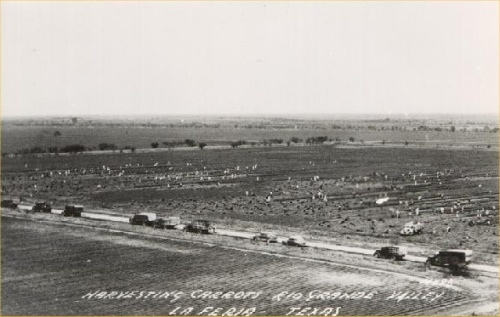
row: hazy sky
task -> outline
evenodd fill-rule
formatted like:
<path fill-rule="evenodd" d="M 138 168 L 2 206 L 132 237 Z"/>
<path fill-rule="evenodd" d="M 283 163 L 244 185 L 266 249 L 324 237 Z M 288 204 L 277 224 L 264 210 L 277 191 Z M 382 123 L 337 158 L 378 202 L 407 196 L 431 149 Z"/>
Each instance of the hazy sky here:
<path fill-rule="evenodd" d="M 2 116 L 133 114 L 192 114 L 355 113 L 499 113 L 499 1 L 485 2 L 412 2 L 340 2 L 336 1 L 300 2 L 176 2 L 9 2 L 1 1 L 1 88 Z"/>

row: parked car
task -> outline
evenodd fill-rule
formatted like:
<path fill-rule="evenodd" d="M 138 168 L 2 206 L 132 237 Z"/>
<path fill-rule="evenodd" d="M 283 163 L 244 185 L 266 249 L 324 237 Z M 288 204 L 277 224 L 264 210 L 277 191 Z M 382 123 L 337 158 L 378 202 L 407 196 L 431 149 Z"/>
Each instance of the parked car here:
<path fill-rule="evenodd" d="M 130 218 L 129 219 L 129 223 L 133 225 L 154 226 L 157 220 L 157 217 L 155 213 L 151 213 L 143 212 L 144 213 L 139 213 Z"/>
<path fill-rule="evenodd" d="M 455 274 L 459 274 L 471 263 L 473 254 L 473 250 L 451 249 L 449 250 L 445 250 L 439 251 L 439 253 L 428 258 L 425 264 L 427 269 L 432 266 L 447 267 Z"/>
<path fill-rule="evenodd" d="M 184 229 L 184 230 L 188 232 L 201 233 L 209 234 L 210 233 L 215 233 L 215 227 L 209 222 L 211 221 L 203 220 L 195 220 L 188 224 Z"/>
<path fill-rule="evenodd" d="M 79 205 L 67 205 L 64 210 L 62 214 L 66 217 L 81 217 L 81 213 L 83 212 L 83 206 Z"/>
<path fill-rule="evenodd" d="M 15 201 L 8 199 L 10 200 L 2 200 L 1 203 L 1 207 L 5 208 L 9 208 L 13 209 L 17 208 L 18 204 L 14 202 Z"/>
<path fill-rule="evenodd" d="M 417 234 L 421 234 L 423 230 L 424 225 L 420 222 L 416 222 L 412 221 L 405 224 L 405 227 L 401 230 L 400 234 L 404 236 L 408 236 Z"/>
<path fill-rule="evenodd" d="M 374 256 L 378 258 L 386 258 L 396 260 L 403 260 L 406 254 L 407 254 L 407 250 L 405 247 L 397 246 L 385 246 L 387 247 L 383 247 L 380 249 L 375 251 Z"/>
<path fill-rule="evenodd" d="M 303 247 L 307 246 L 306 241 L 300 236 L 291 236 L 287 241 L 283 241 L 282 244 L 288 246 L 294 246 Z"/>
<path fill-rule="evenodd" d="M 50 205 L 44 202 L 38 202 L 32 207 L 32 211 L 35 212 L 37 212 L 50 213 L 52 209 Z"/>
<path fill-rule="evenodd" d="M 254 241 L 263 241 L 267 243 L 277 243 L 278 241 L 277 235 L 275 233 L 271 232 L 260 232 L 260 233 L 255 235 L 252 239 Z"/>
<path fill-rule="evenodd" d="M 169 217 L 165 219 L 159 218 L 155 221 L 154 226 L 156 228 L 171 229 L 175 229 L 180 227 L 184 228 L 184 226 L 182 226 L 182 223 L 180 217 Z"/>

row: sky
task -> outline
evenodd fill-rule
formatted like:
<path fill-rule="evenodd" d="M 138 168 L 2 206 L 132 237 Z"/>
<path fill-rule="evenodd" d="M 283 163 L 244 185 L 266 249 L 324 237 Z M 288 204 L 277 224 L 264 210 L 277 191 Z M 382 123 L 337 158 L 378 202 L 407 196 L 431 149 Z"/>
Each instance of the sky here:
<path fill-rule="evenodd" d="M 23 116 L 156 115 L 222 115 L 321 114 L 404 113 L 499 114 L 499 1 L 382 1 L 378 2 L 342 1 L 300 1 L 182 2 L 176 1 L 128 2 L 9 2 L 1 1 L 1 117 Z"/>

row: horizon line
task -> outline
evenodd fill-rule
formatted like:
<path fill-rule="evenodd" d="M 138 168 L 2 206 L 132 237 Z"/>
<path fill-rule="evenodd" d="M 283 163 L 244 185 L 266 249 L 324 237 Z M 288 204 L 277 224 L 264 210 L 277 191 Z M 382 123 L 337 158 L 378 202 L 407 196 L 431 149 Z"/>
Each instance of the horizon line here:
<path fill-rule="evenodd" d="M 344 113 L 316 112 L 314 113 L 256 113 L 252 114 L 248 113 L 221 113 L 201 114 L 179 113 L 167 113 L 123 114 L 58 114 L 10 115 L 0 115 L 0 119 L 14 119 L 37 118 L 71 118 L 78 117 L 82 118 L 89 117 L 114 117 L 118 118 L 131 117 L 146 117 L 150 116 L 163 117 L 223 117 L 229 118 L 238 117 L 254 117 L 258 118 L 265 117 L 301 117 L 324 116 L 332 117 L 335 116 L 348 116 L 357 117 L 368 116 L 387 117 L 402 116 L 406 117 L 411 116 L 451 116 L 455 117 L 476 116 L 492 116 L 490 115 L 500 116 L 500 112 L 462 113 L 449 113 L 445 112 L 439 113 L 428 113 L 424 112 L 418 113 L 380 113 L 376 112 L 356 113 L 342 112 Z"/>

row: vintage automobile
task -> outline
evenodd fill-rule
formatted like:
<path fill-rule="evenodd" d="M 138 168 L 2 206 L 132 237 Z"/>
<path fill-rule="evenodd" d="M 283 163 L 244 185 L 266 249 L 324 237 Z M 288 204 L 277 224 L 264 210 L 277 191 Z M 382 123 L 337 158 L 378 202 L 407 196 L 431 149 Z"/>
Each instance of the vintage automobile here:
<path fill-rule="evenodd" d="M 16 203 L 12 200 L 8 199 L 9 200 L 2 200 L 1 203 L 1 207 L 14 209 L 17 208 L 18 204 Z"/>
<path fill-rule="evenodd" d="M 473 251 L 471 250 L 453 249 L 445 250 L 439 251 L 439 253 L 428 258 L 425 263 L 426 268 L 431 268 L 431 266 L 446 267 L 450 269 L 453 274 L 459 274 L 463 272 L 472 261 Z"/>
<path fill-rule="evenodd" d="M 420 222 L 416 222 L 412 221 L 405 224 L 404 228 L 401 230 L 400 234 L 404 236 L 409 236 L 417 234 L 421 234 L 423 230 L 424 225 Z"/>
<path fill-rule="evenodd" d="M 282 242 L 283 245 L 290 246 L 294 246 L 303 247 L 307 246 L 306 241 L 300 236 L 292 236 L 287 240 Z"/>
<path fill-rule="evenodd" d="M 183 229 L 184 226 L 182 225 L 181 218 L 172 216 L 173 217 L 162 218 L 158 218 L 154 223 L 154 228 L 172 229 L 176 229 L 181 227 L 181 225 Z"/>
<path fill-rule="evenodd" d="M 267 243 L 277 243 L 278 241 L 277 235 L 275 233 L 271 232 L 261 232 L 257 234 L 251 239 L 254 241 L 263 241 Z"/>
<path fill-rule="evenodd" d="M 64 210 L 62 214 L 66 217 L 81 217 L 81 213 L 83 212 L 83 206 L 79 205 L 66 205 Z"/>
<path fill-rule="evenodd" d="M 380 249 L 375 251 L 374 256 L 378 258 L 384 258 L 396 260 L 403 260 L 406 254 L 407 254 L 407 250 L 405 247 L 399 246 L 385 246 L 387 247 L 383 247 Z"/>
<path fill-rule="evenodd" d="M 134 215 L 133 217 L 129 218 L 129 223 L 133 225 L 154 226 L 157 220 L 157 217 L 155 213 L 151 213 L 143 212 L 144 213 L 139 213 Z"/>
<path fill-rule="evenodd" d="M 50 213 L 52 209 L 50 205 L 44 202 L 38 202 L 32 207 L 32 211 L 35 212 L 37 212 Z"/>
<path fill-rule="evenodd" d="M 207 234 L 211 233 L 215 233 L 215 227 L 207 220 L 195 220 L 185 226 L 184 231 L 188 232 L 201 233 Z"/>

